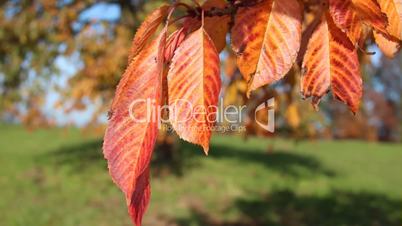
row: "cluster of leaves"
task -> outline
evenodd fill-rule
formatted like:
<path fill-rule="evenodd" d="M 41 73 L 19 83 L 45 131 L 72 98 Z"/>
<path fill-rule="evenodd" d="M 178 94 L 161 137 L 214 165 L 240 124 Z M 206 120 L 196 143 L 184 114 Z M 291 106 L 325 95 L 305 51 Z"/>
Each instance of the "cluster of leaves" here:
<path fill-rule="evenodd" d="M 231 46 L 236 55 L 238 66 L 247 84 L 246 92 L 248 97 L 259 88 L 273 83 L 283 78 L 299 58 L 302 75 L 301 80 L 301 93 L 306 98 L 312 97 L 313 104 L 317 107 L 321 98 L 331 90 L 334 97 L 347 104 L 353 113 L 358 111 L 363 88 L 358 55 L 358 50 L 363 49 L 365 40 L 373 35 L 378 45 L 387 56 L 393 56 L 399 49 L 402 36 L 402 0 L 313 0 L 309 1 L 289 0 L 208 0 L 202 6 L 195 0 L 193 6 L 182 2 L 161 6 L 148 16 L 135 35 L 129 57 L 129 65 L 119 84 L 111 107 L 109 124 L 105 136 L 103 149 L 105 157 L 108 161 L 110 173 L 114 181 L 125 193 L 129 212 L 135 225 L 141 225 L 142 217 L 148 205 L 150 196 L 149 165 L 158 132 L 159 113 L 153 111 L 147 122 L 141 123 L 131 120 L 130 114 L 145 116 L 147 111 L 145 105 L 134 109 L 129 109 L 131 102 L 137 99 L 151 99 L 154 107 L 166 104 L 170 106 L 169 112 L 172 126 L 181 138 L 192 143 L 201 145 L 207 155 L 211 134 L 212 120 L 206 117 L 215 117 L 215 111 L 221 87 L 219 59 L 219 52 L 225 49 L 227 33 L 231 35 Z M 183 122 L 174 119 L 191 114 L 191 109 L 176 104 L 176 100 L 185 100 L 193 106 L 202 106 L 205 112 Z M 186 14 L 173 19 L 175 10 L 184 7 Z M 157 35 L 158 28 L 165 21 L 166 23 Z M 308 25 L 302 33 L 304 21 L 308 21 Z M 172 33 L 169 28 L 180 23 Z"/>

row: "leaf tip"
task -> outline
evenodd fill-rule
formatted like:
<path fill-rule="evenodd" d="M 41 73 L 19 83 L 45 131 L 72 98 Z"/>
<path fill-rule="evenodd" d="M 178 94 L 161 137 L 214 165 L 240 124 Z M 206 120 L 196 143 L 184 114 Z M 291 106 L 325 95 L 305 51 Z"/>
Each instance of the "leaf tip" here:
<path fill-rule="evenodd" d="M 352 107 L 350 107 L 350 110 L 353 115 L 356 116 L 358 111 L 358 107 L 356 106 Z"/>
<path fill-rule="evenodd" d="M 251 86 L 251 85 L 250 83 L 247 87 L 246 94 L 246 96 L 249 100 L 251 98 L 251 94 L 254 90 Z"/>
<path fill-rule="evenodd" d="M 209 145 L 204 145 L 202 146 L 203 148 L 204 153 L 207 157 L 209 154 Z"/>
<path fill-rule="evenodd" d="M 321 100 L 321 97 L 315 96 L 312 98 L 312 103 L 314 110 L 318 112 L 319 110 L 319 104 Z"/>

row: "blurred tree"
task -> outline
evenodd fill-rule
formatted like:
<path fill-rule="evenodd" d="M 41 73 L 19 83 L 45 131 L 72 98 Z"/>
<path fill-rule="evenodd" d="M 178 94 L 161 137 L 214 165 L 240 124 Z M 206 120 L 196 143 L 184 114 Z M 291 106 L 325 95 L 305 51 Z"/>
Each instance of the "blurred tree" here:
<path fill-rule="evenodd" d="M 17 111 L 15 103 L 23 101 L 29 104 L 30 109 L 25 114 L 33 113 L 37 117 L 25 117 L 25 119 L 38 117 L 38 109 L 41 104 L 35 104 L 36 96 L 42 95 L 49 88 L 47 83 L 37 86 L 31 86 L 28 91 L 24 85 L 29 77 L 42 78 L 47 82 L 51 76 L 60 74 L 55 62 L 59 57 L 69 57 L 76 54 L 82 63 L 77 72 L 68 83 L 71 89 L 63 90 L 63 97 L 73 102 L 71 109 L 80 109 L 85 108 L 85 97 L 90 101 L 101 100 L 97 112 L 105 112 L 112 97 L 114 89 L 127 62 L 127 49 L 130 45 L 131 39 L 146 14 L 162 2 L 157 0 L 149 1 L 141 0 L 3 0 L 0 3 L 0 84 L 1 88 L 0 111 Z M 101 5 L 105 11 L 98 12 L 96 17 L 87 15 Z M 111 7 L 119 9 L 117 15 L 111 15 Z M 28 93 L 28 99 L 24 100 L 22 92 Z"/>
<path fill-rule="evenodd" d="M 371 117 L 370 121 L 374 124 L 378 131 L 378 138 L 381 140 L 392 141 L 401 139 L 401 133 L 400 128 L 402 120 L 402 106 L 401 102 L 402 88 L 401 67 L 402 69 L 402 57 L 400 53 L 399 56 L 393 59 L 390 59 L 384 56 L 380 57 L 378 64 L 372 65 L 374 72 L 376 76 L 371 81 L 371 89 L 366 98 L 367 111 Z"/>

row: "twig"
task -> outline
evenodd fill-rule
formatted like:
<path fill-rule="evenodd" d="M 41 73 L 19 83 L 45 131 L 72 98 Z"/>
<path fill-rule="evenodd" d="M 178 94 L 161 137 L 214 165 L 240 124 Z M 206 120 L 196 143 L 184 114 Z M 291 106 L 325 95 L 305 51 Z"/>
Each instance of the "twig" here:
<path fill-rule="evenodd" d="M 232 0 L 228 0 L 229 2 L 228 6 L 224 7 L 226 8 L 221 8 L 213 7 L 209 10 L 205 10 L 204 15 L 206 17 L 214 17 L 218 16 L 219 17 L 224 16 L 231 15 L 235 14 L 238 10 L 239 8 L 244 7 L 251 7 L 259 4 L 263 2 L 265 0 L 252 0 L 244 1 Z M 189 16 L 198 17 L 200 20 L 203 9 L 197 5 L 198 6 L 189 10 L 188 11 Z"/>

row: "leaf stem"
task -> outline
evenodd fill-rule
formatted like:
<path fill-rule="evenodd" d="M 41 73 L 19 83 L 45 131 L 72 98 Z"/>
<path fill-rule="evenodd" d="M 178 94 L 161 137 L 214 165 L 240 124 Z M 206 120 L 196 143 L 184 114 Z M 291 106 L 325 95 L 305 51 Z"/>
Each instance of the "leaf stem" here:
<path fill-rule="evenodd" d="M 174 5 L 178 7 L 180 7 L 180 6 L 185 8 L 189 11 L 191 11 L 195 9 L 191 6 L 185 3 L 181 2 L 176 2 Z"/>
<path fill-rule="evenodd" d="M 181 16 L 169 22 L 169 24 L 173 24 L 181 20 L 192 16 L 187 14 L 182 16 Z"/>

